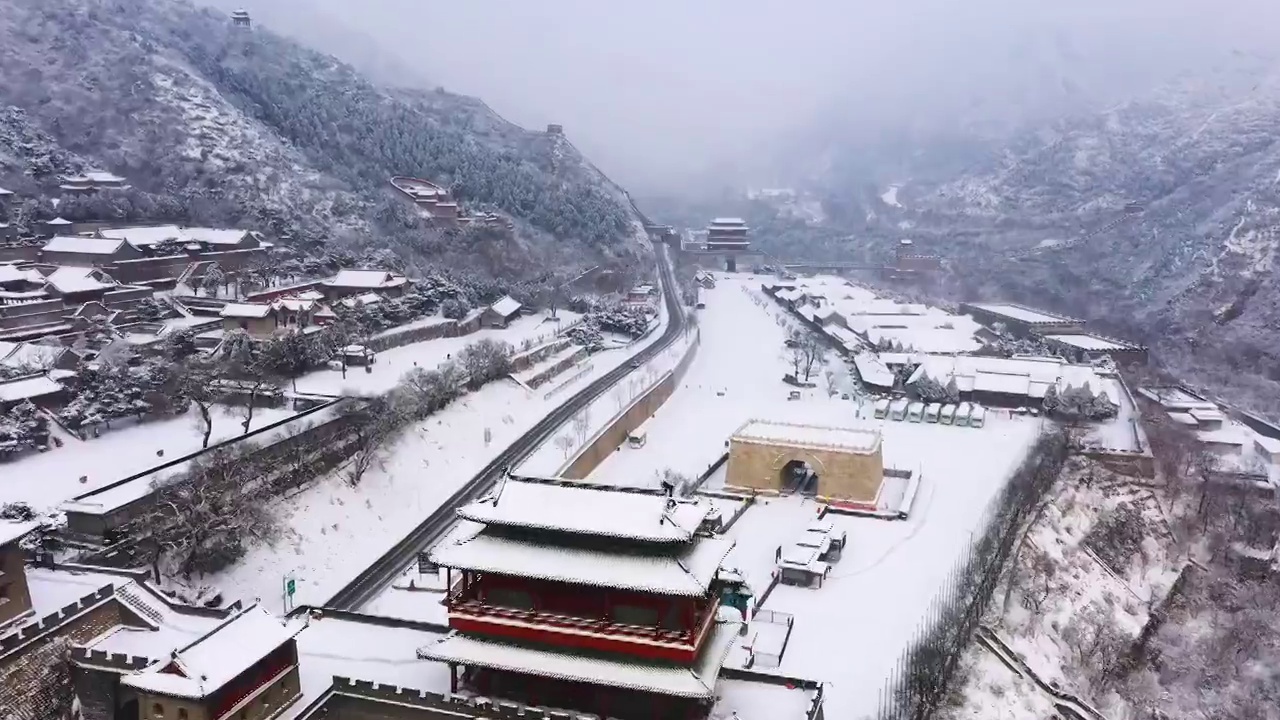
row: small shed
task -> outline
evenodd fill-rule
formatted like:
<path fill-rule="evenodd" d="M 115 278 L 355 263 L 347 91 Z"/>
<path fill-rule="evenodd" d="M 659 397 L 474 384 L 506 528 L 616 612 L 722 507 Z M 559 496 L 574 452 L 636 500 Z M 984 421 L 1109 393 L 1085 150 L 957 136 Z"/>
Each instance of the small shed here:
<path fill-rule="evenodd" d="M 519 316 L 523 305 L 508 295 L 503 297 L 484 310 L 481 319 L 481 326 L 488 327 L 505 328 Z"/>

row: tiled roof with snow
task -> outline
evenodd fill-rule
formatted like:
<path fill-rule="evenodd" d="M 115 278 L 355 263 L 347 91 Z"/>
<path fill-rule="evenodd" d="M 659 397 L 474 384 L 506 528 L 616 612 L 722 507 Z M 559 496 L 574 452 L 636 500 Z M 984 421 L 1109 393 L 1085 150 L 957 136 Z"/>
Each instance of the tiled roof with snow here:
<path fill-rule="evenodd" d="M 398 286 L 405 283 L 406 279 L 389 272 L 380 270 L 340 270 L 334 277 L 324 281 L 324 284 L 337 287 L 366 288 L 372 289 L 377 288 Z"/>
<path fill-rule="evenodd" d="M 42 248 L 42 252 L 54 252 L 110 255 L 116 253 L 125 244 L 123 240 L 73 236 L 54 236 Z"/>
<path fill-rule="evenodd" d="M 130 688 L 179 698 L 203 698 L 219 689 L 291 639 L 306 625 L 304 621 L 282 621 L 255 604 L 187 647 L 176 652 L 171 659 L 163 660 L 144 671 L 123 676 L 119 683 Z M 159 671 L 172 663 L 182 674 Z"/>
<path fill-rule="evenodd" d="M 1077 322 L 1074 319 L 1010 303 L 971 303 L 972 307 L 980 309 L 992 314 L 1031 324 L 1047 324 L 1069 322 Z"/>
<path fill-rule="evenodd" d="M 716 226 L 731 226 L 744 225 L 745 221 L 741 218 L 733 217 L 722 217 L 718 218 L 714 218 L 711 222 L 711 225 Z"/>
<path fill-rule="evenodd" d="M 14 402 L 42 397 L 56 393 L 62 390 L 62 384 L 43 374 L 0 380 L 0 402 Z"/>
<path fill-rule="evenodd" d="M 0 284 L 23 281 L 33 283 L 42 283 L 45 279 L 37 270 L 31 269 L 22 269 L 14 265 L 0 265 Z"/>
<path fill-rule="evenodd" d="M 66 266 L 62 266 L 45 278 L 46 282 L 60 292 L 65 293 L 99 290 L 114 287 L 116 283 L 105 280 L 94 268 Z"/>
<path fill-rule="evenodd" d="M 1114 383 L 1105 382 L 1091 366 L 1070 364 L 1058 357 L 1020 356 L 1005 358 L 966 356 L 924 356 L 916 370 L 908 380 L 909 385 L 926 376 L 944 385 L 954 378 L 960 392 L 984 391 L 1023 395 L 1034 398 L 1043 398 L 1049 386 L 1056 386 L 1060 392 L 1069 387 L 1079 388 L 1086 385 L 1095 393 L 1106 393 L 1113 404 L 1122 404 Z"/>
<path fill-rule="evenodd" d="M 9 196 L 14 194 L 13 192 L 4 188 L 0 187 L 0 196 Z"/>
<path fill-rule="evenodd" d="M 772 444 L 864 453 L 874 452 L 880 445 L 882 439 L 878 430 L 867 428 L 845 428 L 808 425 L 754 419 L 745 422 L 730 438 L 737 442 Z"/>
<path fill-rule="evenodd" d="M 1136 349 L 1134 345 L 1125 344 L 1090 334 L 1055 334 L 1044 336 L 1048 339 L 1067 345 L 1086 350 L 1113 350 Z"/>
<path fill-rule="evenodd" d="M 484 497 L 459 509 L 458 515 L 466 519 L 487 524 L 560 531 L 568 533 L 659 542 L 688 542 L 712 509 L 712 505 L 706 501 L 677 500 L 669 510 L 664 496 L 509 480 Z"/>
<path fill-rule="evenodd" d="M 35 521 L 24 521 L 6 520 L 0 519 L 0 546 L 8 545 L 21 539 L 37 527 L 39 523 Z"/>
<path fill-rule="evenodd" d="M 863 381 L 872 385 L 890 388 L 894 385 L 895 377 L 893 373 L 874 353 L 866 352 L 861 352 L 854 356 L 855 367 Z"/>
<path fill-rule="evenodd" d="M 248 231 L 233 229 L 221 229 L 197 227 L 183 227 L 175 225 L 162 225 L 160 226 L 143 226 L 103 229 L 98 233 L 106 238 L 125 240 L 131 245 L 141 248 L 169 241 L 180 243 L 202 243 L 212 245 L 232 245 L 241 243 Z"/>
<path fill-rule="evenodd" d="M 694 667 L 628 661 L 619 656 L 607 658 L 542 649 L 451 633 L 436 643 L 418 650 L 419 658 L 564 680 L 629 689 L 678 697 L 705 699 L 715 697 L 716 681 L 730 649 L 738 634 L 740 622 L 716 622 Z"/>
<path fill-rule="evenodd" d="M 54 363 L 69 351 L 65 347 L 44 345 L 33 343 L 0 343 L 0 365 L 8 367 L 44 367 Z"/>
<path fill-rule="evenodd" d="M 506 295 L 490 306 L 495 313 L 503 317 L 508 317 L 518 312 L 522 306 L 521 304 L 510 296 Z"/>
<path fill-rule="evenodd" d="M 735 544 L 726 538 L 697 538 L 695 542 L 660 547 L 665 549 L 655 552 L 644 549 L 609 549 L 595 548 L 583 543 L 534 542 L 522 537 L 514 537 L 493 526 L 478 529 L 463 524 L 430 551 L 430 559 L 441 566 L 588 586 L 633 590 L 669 595 L 696 597 L 704 595 L 725 557 Z"/>
<path fill-rule="evenodd" d="M 227 318 L 264 318 L 268 316 L 272 308 L 270 304 L 228 303 L 220 311 L 220 317 Z"/>
<path fill-rule="evenodd" d="M 71 221 L 61 217 L 57 217 L 45 223 L 47 225 L 61 226 L 66 225 L 70 225 L 74 224 Z"/>

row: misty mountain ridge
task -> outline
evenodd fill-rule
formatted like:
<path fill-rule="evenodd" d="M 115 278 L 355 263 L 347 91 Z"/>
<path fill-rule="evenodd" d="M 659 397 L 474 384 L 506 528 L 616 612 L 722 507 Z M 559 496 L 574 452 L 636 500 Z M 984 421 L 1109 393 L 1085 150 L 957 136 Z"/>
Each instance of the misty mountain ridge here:
<path fill-rule="evenodd" d="M 1245 56 L 1207 76 L 1189 76 L 1146 95 L 1091 114 L 1079 114 L 1018 135 L 958 170 L 944 162 L 932 167 L 927 150 L 913 159 L 919 171 L 901 183 L 895 207 L 880 198 L 881 185 L 821 179 L 830 209 L 862 239 L 861 249 L 829 243 L 815 251 L 836 254 L 886 246 L 904 235 L 947 258 L 949 292 L 957 297 L 1016 300 L 1079 315 L 1101 328 L 1150 344 L 1161 362 L 1188 379 L 1221 388 L 1280 411 L 1280 288 L 1274 276 L 1280 221 L 1280 72 L 1266 59 Z"/>
<path fill-rule="evenodd" d="M 58 211 L 102 216 L 70 219 L 166 220 L 264 230 L 282 239 L 286 254 L 337 262 L 391 262 L 411 269 L 437 265 L 468 267 L 499 276 L 529 275 L 600 260 L 634 258 L 645 251 L 642 231 L 624 193 L 587 162 L 566 140 L 510 125 L 477 99 L 445 92 L 379 88 L 345 64 L 261 29 L 233 28 L 227 16 L 180 1 L 128 0 L 0 0 L 0 109 L 0 139 L 16 138 L 0 147 L 0 184 L 27 196 L 56 196 L 58 173 L 104 169 L 126 177 L 133 189 L 92 199 L 69 199 Z M 497 211 L 515 219 L 515 229 L 436 230 L 388 185 L 391 175 L 417 175 L 452 187 L 464 207 L 475 212 Z M 47 203 L 18 210 L 45 218 L 54 211 Z"/>

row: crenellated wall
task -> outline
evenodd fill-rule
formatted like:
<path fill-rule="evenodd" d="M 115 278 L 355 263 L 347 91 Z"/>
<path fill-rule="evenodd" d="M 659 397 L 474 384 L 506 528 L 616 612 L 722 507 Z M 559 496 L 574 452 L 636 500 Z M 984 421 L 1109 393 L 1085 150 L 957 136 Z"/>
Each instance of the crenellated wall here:
<path fill-rule="evenodd" d="M 114 586 L 108 584 L 53 613 L 48 614 L 36 620 L 18 624 L 13 631 L 0 637 L 0 662 L 17 650 L 39 638 L 71 622 L 94 607 L 111 599 L 114 595 Z"/>

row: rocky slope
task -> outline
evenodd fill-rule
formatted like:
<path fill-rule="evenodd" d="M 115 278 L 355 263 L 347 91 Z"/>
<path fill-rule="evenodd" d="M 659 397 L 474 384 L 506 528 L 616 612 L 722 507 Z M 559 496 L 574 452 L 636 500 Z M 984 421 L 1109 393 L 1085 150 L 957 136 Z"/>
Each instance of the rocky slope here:
<path fill-rule="evenodd" d="M 234 29 L 225 15 L 178 0 L 0 0 L 0 184 L 27 195 L 54 195 L 58 172 L 93 168 L 124 175 L 135 189 L 96 203 L 62 206 L 85 214 L 137 219 L 158 207 L 178 219 L 268 230 L 305 258 L 395 260 L 406 265 L 462 264 L 495 274 L 539 272 L 554 264 L 632 257 L 644 250 L 624 194 L 567 145 L 508 124 L 477 99 L 441 92 L 410 92 L 377 86 L 346 65 L 261 29 Z M 497 238 L 434 232 L 387 186 L 388 177 L 399 174 L 423 176 L 452 186 L 466 208 L 500 211 L 516 218 L 516 231 Z M 37 205 L 26 210 L 33 218 L 48 214 L 52 208 Z"/>

